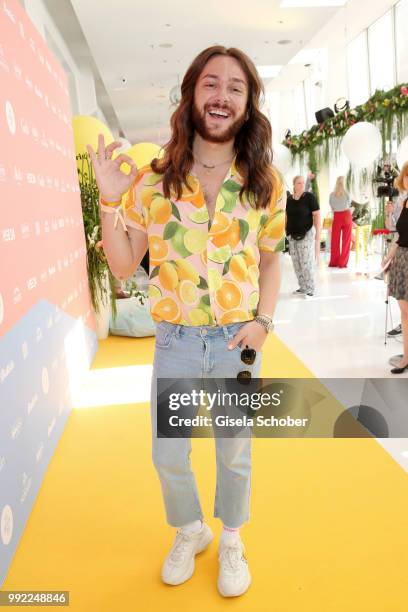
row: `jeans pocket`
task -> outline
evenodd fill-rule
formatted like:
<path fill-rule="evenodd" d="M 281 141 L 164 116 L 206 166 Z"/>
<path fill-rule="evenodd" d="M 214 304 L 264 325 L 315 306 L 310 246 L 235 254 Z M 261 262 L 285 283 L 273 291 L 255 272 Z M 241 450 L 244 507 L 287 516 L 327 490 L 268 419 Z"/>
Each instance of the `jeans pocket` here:
<path fill-rule="evenodd" d="M 157 325 L 156 330 L 155 344 L 157 348 L 163 349 L 167 349 L 171 346 L 174 335 L 175 332 L 163 326 Z"/>

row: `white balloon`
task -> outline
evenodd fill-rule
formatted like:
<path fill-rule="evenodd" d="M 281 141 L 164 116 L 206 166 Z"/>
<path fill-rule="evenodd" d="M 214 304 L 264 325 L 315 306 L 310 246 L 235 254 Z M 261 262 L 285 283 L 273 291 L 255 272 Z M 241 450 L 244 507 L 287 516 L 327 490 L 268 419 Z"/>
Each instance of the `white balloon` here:
<path fill-rule="evenodd" d="M 290 170 L 292 163 L 292 158 L 291 153 L 288 147 L 279 143 L 273 147 L 273 165 L 284 175 Z"/>
<path fill-rule="evenodd" d="M 358 122 L 349 128 L 342 141 L 342 147 L 345 154 L 353 165 L 363 168 L 369 166 L 376 158 L 380 156 L 382 149 L 382 140 L 380 131 L 375 125 L 369 122 Z"/>
<path fill-rule="evenodd" d="M 404 163 L 408 161 L 408 136 L 401 141 L 401 142 L 398 148 L 396 157 L 398 166 L 400 170 L 401 170 Z"/>

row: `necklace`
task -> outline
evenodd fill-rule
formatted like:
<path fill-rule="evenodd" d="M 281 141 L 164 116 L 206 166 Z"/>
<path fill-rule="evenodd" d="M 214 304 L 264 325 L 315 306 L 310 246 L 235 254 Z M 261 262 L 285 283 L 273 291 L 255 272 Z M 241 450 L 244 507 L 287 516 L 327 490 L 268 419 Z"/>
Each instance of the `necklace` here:
<path fill-rule="evenodd" d="M 194 160 L 200 165 L 204 167 L 205 169 L 206 174 L 211 174 L 211 171 L 218 167 L 219 167 L 227 163 L 231 163 L 235 156 L 229 159 L 224 161 L 217 164 L 212 165 L 206 164 L 201 161 L 196 157 L 194 155 Z"/>

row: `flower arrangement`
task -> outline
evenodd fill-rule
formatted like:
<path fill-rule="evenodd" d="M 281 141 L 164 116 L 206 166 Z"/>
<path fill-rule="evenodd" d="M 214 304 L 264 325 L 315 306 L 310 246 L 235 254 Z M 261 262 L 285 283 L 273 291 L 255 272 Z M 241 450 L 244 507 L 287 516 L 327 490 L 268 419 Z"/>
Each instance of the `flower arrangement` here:
<path fill-rule="evenodd" d="M 314 125 L 309 129 L 298 135 L 291 135 L 282 142 L 291 150 L 293 156 L 308 154 L 312 149 L 324 145 L 323 161 L 328 161 L 330 143 L 331 139 L 338 140 L 334 144 L 338 152 L 340 139 L 354 123 L 361 121 L 378 122 L 382 132 L 384 148 L 386 140 L 390 140 L 395 128 L 398 140 L 406 131 L 406 122 L 408 110 L 408 84 L 401 84 L 388 91 L 377 90 L 367 102 L 352 109 L 345 110 L 328 119 L 323 123 Z"/>
<path fill-rule="evenodd" d="M 102 231 L 100 219 L 99 202 L 99 193 L 96 181 L 94 176 L 92 164 L 87 153 L 76 155 L 83 217 L 87 252 L 87 265 L 88 281 L 92 305 L 95 311 L 99 313 L 100 299 L 106 301 L 106 297 L 107 291 L 104 282 L 107 273 L 109 280 L 111 305 L 112 307 L 112 316 L 114 320 L 117 315 L 114 278 L 111 272 L 103 249 L 102 240 Z"/>

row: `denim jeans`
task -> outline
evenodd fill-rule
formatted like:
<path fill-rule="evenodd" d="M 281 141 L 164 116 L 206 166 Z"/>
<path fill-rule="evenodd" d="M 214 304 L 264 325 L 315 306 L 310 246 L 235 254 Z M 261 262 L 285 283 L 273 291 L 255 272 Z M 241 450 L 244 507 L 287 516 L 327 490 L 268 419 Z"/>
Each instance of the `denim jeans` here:
<path fill-rule="evenodd" d="M 151 392 L 152 448 L 152 457 L 160 479 L 168 524 L 179 527 L 203 517 L 195 479 L 190 462 L 191 438 L 158 438 L 156 434 L 157 424 L 157 378 L 235 378 L 240 371 L 249 370 L 253 377 L 259 377 L 261 357 L 259 352 L 253 365 L 246 365 L 241 360 L 241 346 L 231 350 L 227 348 L 228 343 L 245 323 L 236 323 L 223 326 L 186 326 L 160 322 L 157 326 Z M 251 478 L 251 437 L 215 438 L 217 477 L 214 510 L 214 516 L 220 518 L 224 524 L 232 528 L 237 528 L 249 519 L 249 505 Z"/>

